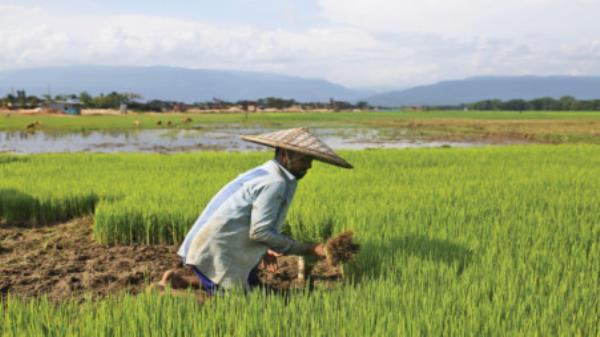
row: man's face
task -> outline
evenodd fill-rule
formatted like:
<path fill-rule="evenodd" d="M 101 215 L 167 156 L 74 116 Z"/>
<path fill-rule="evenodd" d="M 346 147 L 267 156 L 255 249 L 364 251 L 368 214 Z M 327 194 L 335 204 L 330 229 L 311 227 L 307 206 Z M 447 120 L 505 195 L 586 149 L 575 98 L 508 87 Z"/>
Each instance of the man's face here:
<path fill-rule="evenodd" d="M 312 166 L 312 162 L 313 158 L 307 155 L 296 152 L 290 151 L 284 151 L 283 155 L 284 159 L 284 165 L 288 171 L 294 175 L 296 179 L 300 179 L 305 176 L 307 172 Z"/>

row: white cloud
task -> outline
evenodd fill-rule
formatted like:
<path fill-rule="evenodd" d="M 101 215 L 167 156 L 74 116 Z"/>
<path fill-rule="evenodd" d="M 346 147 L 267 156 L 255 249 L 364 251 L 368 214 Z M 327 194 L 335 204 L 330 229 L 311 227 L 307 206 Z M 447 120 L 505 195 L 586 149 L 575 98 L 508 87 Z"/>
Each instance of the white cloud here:
<path fill-rule="evenodd" d="M 588 20 L 593 14 L 582 14 L 581 20 L 555 19 L 561 15 L 570 15 L 582 8 L 595 9 L 600 5 L 600 0 L 573 0 L 566 6 L 562 0 L 521 0 L 518 8 L 516 0 L 502 2 L 458 0 L 436 1 L 429 0 L 396 2 L 379 0 L 320 0 L 325 13 L 336 23 L 324 27 L 301 30 L 263 29 L 239 25 L 220 26 L 203 22 L 173 18 L 136 15 L 104 16 L 79 16 L 50 11 L 41 7 L 30 8 L 0 5 L 0 69 L 75 64 L 146 65 L 156 64 L 197 68 L 267 71 L 300 76 L 325 78 L 352 87 L 394 88 L 429 83 L 444 79 L 493 74 L 600 74 L 600 23 Z M 533 8 L 541 14 L 534 20 L 523 20 Z M 550 10 L 561 6 L 563 10 L 555 13 Z M 498 18 L 511 18 L 500 22 Z"/>
<path fill-rule="evenodd" d="M 13 7 L 0 11 L 0 37 L 4 45 L 4 52 L 0 54 L 0 68 L 6 68 L 78 63 L 107 64 L 134 64 L 139 65 L 162 64 L 177 66 L 255 70 L 278 70 L 298 75 L 321 77 L 320 71 L 329 63 L 358 56 L 369 57 L 385 50 L 385 46 L 370 35 L 353 28 L 309 29 L 303 32 L 293 32 L 282 30 L 260 30 L 250 27 L 220 27 L 199 22 L 178 19 L 135 15 L 100 17 L 84 17 L 68 16 L 41 10 L 29 13 L 25 8 Z M 317 66 L 312 71 L 306 65 Z M 357 45 L 361 49 L 357 54 Z"/>
<path fill-rule="evenodd" d="M 453 37 L 492 36 L 519 37 L 529 34 L 568 36 L 572 34 L 595 35 L 600 28 L 598 17 L 600 6 L 600 0 L 430 0 L 319 0 L 319 4 L 327 17 L 337 22 L 363 28 L 369 31 L 424 32 Z"/>

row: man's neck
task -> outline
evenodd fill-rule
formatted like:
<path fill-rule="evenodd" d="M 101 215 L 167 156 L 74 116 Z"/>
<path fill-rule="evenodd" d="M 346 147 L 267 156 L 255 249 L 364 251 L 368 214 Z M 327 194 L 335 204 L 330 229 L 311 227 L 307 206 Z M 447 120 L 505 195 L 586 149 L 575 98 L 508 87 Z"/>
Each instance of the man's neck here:
<path fill-rule="evenodd" d="M 274 161 L 282 172 L 285 177 L 290 179 L 293 180 L 297 180 L 297 179 L 294 174 L 289 171 L 281 162 L 281 161 L 276 158 Z"/>

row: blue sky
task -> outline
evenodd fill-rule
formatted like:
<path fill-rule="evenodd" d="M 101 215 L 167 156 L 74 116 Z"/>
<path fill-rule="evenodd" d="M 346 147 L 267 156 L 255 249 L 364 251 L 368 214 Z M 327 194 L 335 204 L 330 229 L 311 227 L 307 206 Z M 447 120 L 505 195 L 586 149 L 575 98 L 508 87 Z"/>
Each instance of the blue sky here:
<path fill-rule="evenodd" d="M 0 0 L 0 38 L 3 48 L 0 58 L 0 70 L 72 64 L 165 65 L 195 68 L 244 70 L 323 78 L 349 87 L 379 90 L 396 89 L 443 80 L 483 75 L 600 75 L 600 0 L 328 0 L 284 1 L 280 0 L 194 1 L 173 0 L 168 2 L 151 0 L 109 1 L 78 0 L 68 1 Z"/>

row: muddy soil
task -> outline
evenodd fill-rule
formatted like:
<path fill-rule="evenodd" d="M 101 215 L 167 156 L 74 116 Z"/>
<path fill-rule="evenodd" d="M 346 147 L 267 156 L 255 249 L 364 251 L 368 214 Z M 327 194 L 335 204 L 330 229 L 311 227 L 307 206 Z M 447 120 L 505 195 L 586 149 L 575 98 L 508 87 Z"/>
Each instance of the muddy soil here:
<path fill-rule="evenodd" d="M 91 217 L 84 217 L 60 224 L 36 228 L 18 227 L 3 225 L 0 230 L 0 294 L 4 296 L 9 293 L 21 297 L 34 297 L 46 294 L 52 299 L 59 299 L 71 296 L 81 296 L 87 293 L 93 297 L 104 296 L 122 291 L 136 293 L 142 290 L 147 280 L 156 280 L 166 269 L 179 267 L 180 261 L 175 253 L 177 248 L 173 246 L 164 246 L 124 245 L 110 246 L 99 244 L 93 240 Z"/>
<path fill-rule="evenodd" d="M 136 294 L 145 290 L 149 283 L 157 282 L 166 270 L 173 269 L 184 275 L 193 275 L 189 269 L 181 265 L 180 259 L 176 254 L 177 246 L 118 245 L 112 246 L 100 244 L 94 241 L 92 229 L 93 221 L 91 217 L 83 217 L 64 223 L 35 228 L 5 224 L 0 224 L 0 298 L 9 294 L 25 298 L 46 295 L 53 300 L 59 300 L 70 297 L 83 298 L 87 296 L 94 298 L 126 292 Z M 295 288 L 321 286 L 331 288 L 339 284 L 342 277 L 342 269 L 332 265 L 325 260 L 305 263 L 304 278 L 299 278 L 298 257 L 292 256 L 278 257 L 278 271 L 273 273 L 260 269 L 258 275 L 260 280 L 269 287 L 280 290 Z"/>
<path fill-rule="evenodd" d="M 310 290 L 315 288 L 326 289 L 332 289 L 340 286 L 343 278 L 343 271 L 342 267 L 333 265 L 326 260 L 315 261 L 310 259 L 304 260 L 304 268 L 299 267 L 299 262 L 301 258 L 297 256 L 283 256 L 278 258 L 278 269 L 274 274 L 263 269 L 258 269 L 258 277 L 262 284 L 268 288 L 280 291 L 286 291 L 292 289 L 308 288 Z"/>

